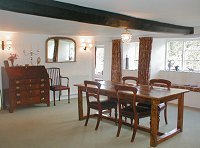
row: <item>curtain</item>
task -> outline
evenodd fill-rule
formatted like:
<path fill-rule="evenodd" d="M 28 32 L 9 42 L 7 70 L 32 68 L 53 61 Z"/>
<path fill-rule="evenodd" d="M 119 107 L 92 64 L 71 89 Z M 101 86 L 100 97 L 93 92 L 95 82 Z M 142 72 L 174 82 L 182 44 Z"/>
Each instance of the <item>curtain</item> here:
<path fill-rule="evenodd" d="M 119 39 L 115 40 L 113 40 L 112 43 L 112 60 L 111 75 L 111 81 L 116 82 L 120 82 L 121 80 L 122 73 L 121 62 L 121 40 Z"/>
<path fill-rule="evenodd" d="M 152 41 L 153 41 L 152 37 L 142 37 L 144 38 L 140 38 L 139 52 L 139 56 L 138 71 L 138 78 L 139 84 L 142 84 L 147 85 L 149 81 L 150 75 L 150 65 L 151 57 L 152 45 Z"/>

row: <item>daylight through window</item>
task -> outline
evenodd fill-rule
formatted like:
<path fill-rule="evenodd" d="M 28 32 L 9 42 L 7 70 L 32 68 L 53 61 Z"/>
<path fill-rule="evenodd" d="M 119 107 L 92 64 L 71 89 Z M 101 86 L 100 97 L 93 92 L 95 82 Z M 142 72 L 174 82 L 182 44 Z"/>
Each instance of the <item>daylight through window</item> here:
<path fill-rule="evenodd" d="M 185 40 L 172 40 L 167 42 L 166 62 L 166 70 L 175 71 L 187 71 L 194 72 L 192 71 L 199 72 L 200 72 L 200 39 L 189 39 Z"/>

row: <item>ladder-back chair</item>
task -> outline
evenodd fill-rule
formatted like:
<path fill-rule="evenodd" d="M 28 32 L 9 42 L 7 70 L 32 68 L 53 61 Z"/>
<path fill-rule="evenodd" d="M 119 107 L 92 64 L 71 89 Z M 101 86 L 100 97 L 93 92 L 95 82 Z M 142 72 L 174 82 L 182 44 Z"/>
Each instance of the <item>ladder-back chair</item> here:
<path fill-rule="evenodd" d="M 70 94 L 69 79 L 68 77 L 64 77 L 60 75 L 60 68 L 56 68 L 54 67 L 52 68 L 47 68 L 47 71 L 49 75 L 50 83 L 50 90 L 53 91 L 54 105 L 55 107 L 55 100 L 56 102 L 55 93 L 57 91 L 59 91 L 59 100 L 60 102 L 61 91 L 63 90 L 67 90 L 68 92 L 68 103 L 70 103 Z M 63 83 L 65 79 L 65 84 L 62 84 L 62 81 Z"/>

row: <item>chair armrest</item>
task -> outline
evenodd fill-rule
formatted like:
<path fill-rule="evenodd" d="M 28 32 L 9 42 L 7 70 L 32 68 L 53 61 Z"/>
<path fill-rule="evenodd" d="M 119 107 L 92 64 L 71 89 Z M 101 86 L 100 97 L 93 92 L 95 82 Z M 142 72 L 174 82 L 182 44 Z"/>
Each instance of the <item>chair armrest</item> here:
<path fill-rule="evenodd" d="M 69 87 L 69 78 L 67 77 L 60 76 L 60 79 L 67 79 L 67 87 Z M 62 81 L 61 80 L 61 82 L 62 82 Z"/>

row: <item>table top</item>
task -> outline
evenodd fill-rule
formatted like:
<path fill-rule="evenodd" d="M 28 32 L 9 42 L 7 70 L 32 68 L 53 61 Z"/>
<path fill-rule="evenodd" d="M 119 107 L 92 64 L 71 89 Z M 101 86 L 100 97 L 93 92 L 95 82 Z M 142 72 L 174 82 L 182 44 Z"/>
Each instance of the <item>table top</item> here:
<path fill-rule="evenodd" d="M 138 86 L 134 84 L 126 84 L 124 85 L 129 85 L 131 87 L 136 87 L 138 89 L 137 96 L 140 97 L 147 99 L 159 99 L 161 100 L 167 98 L 172 97 L 176 95 L 188 92 L 190 91 L 186 89 L 170 88 L 170 90 L 166 89 L 168 88 L 153 86 L 155 87 L 152 87 L 148 85 L 138 85 Z M 116 93 L 115 89 L 115 85 L 120 84 L 122 85 L 122 83 L 118 83 L 109 81 L 100 81 L 101 85 L 100 91 L 104 94 L 105 93 Z M 84 84 L 75 84 L 75 86 L 82 87 L 84 87 Z"/>

